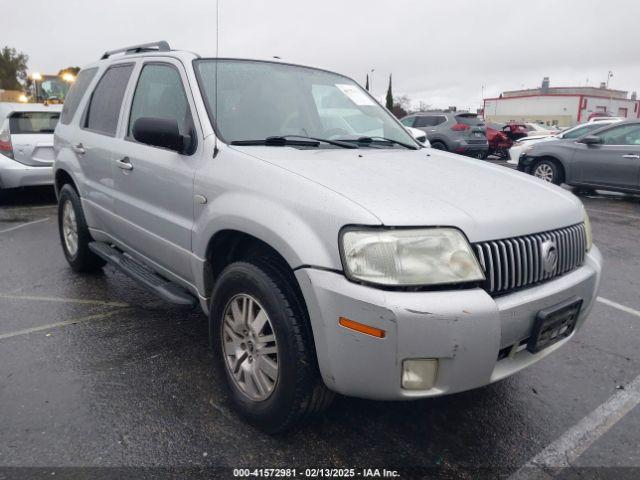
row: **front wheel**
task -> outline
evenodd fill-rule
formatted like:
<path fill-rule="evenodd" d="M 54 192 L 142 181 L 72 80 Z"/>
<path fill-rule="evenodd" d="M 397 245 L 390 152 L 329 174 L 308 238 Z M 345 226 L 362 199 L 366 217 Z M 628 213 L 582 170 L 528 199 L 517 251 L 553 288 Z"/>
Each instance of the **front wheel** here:
<path fill-rule="evenodd" d="M 535 164 L 531 173 L 536 177 L 542 180 L 559 185 L 563 182 L 562 172 L 559 166 L 554 161 L 546 159 L 542 159 Z"/>
<path fill-rule="evenodd" d="M 60 189 L 58 208 L 58 224 L 61 243 L 65 257 L 70 266 L 74 271 L 81 272 L 92 272 L 100 269 L 106 263 L 102 259 L 95 254 L 89 249 L 88 245 L 92 240 L 85 219 L 80 199 L 75 189 L 71 185 L 67 184 Z"/>
<path fill-rule="evenodd" d="M 294 280 L 279 263 L 268 259 L 257 259 L 250 262 L 237 262 L 226 267 L 220 275 L 213 290 L 210 312 L 210 338 L 218 360 L 226 378 L 234 406 L 249 422 L 269 433 L 277 433 L 290 429 L 311 415 L 327 407 L 333 396 L 320 379 L 311 332 L 305 310 L 293 284 Z"/>

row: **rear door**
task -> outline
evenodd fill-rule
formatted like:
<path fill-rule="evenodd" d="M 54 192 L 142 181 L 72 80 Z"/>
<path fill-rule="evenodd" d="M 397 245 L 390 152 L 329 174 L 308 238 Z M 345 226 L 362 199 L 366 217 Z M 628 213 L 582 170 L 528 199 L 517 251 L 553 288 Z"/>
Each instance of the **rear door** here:
<path fill-rule="evenodd" d="M 116 135 L 124 97 L 134 66 L 132 62 L 111 65 L 99 79 L 93 91 L 80 121 L 80 125 L 71 147 L 76 156 L 84 177 L 82 188 L 83 207 L 88 211 L 92 222 L 91 227 L 111 233 L 115 220 L 112 166 L 114 151 L 121 140 L 116 139 Z"/>
<path fill-rule="evenodd" d="M 53 133 L 60 117 L 60 111 L 19 111 L 11 114 L 9 118 L 9 127 L 15 160 L 23 164 L 33 166 L 51 166 L 55 158 L 53 147 Z"/>
<path fill-rule="evenodd" d="M 594 134 L 602 140 L 603 144 L 587 145 L 580 143 L 575 143 L 576 151 L 574 161 L 579 173 L 579 181 L 586 184 L 608 186 L 626 189 L 635 189 L 639 188 L 640 168 L 640 122 L 630 124 L 619 124 Z"/>
<path fill-rule="evenodd" d="M 198 151 L 201 143 L 198 139 L 199 126 L 194 123 L 195 108 L 186 77 L 181 63 L 173 59 L 152 59 L 143 64 L 127 109 L 126 122 L 119 133 L 125 138 L 119 144 L 112 166 L 116 194 L 115 207 L 118 218 L 115 228 L 118 236 L 131 248 L 167 271 L 188 282 L 194 281 L 190 266 L 191 252 L 191 237 L 194 215 L 193 183 Z M 143 117 L 152 117 L 176 120 L 181 134 L 190 136 L 192 142 L 186 154 L 140 143 L 133 138 L 132 130 L 136 120 Z"/>

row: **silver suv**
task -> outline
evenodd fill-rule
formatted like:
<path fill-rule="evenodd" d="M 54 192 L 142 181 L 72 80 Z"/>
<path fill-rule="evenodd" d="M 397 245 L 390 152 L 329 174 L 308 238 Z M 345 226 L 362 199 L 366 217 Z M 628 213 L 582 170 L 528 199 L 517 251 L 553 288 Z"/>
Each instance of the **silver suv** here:
<path fill-rule="evenodd" d="M 276 62 L 206 58 L 170 49 L 164 41 L 105 53 L 102 59 L 82 70 L 67 99 L 55 136 L 55 182 L 59 203 L 59 227 L 63 250 L 70 267 L 79 273 L 98 269 L 108 262 L 171 303 L 200 305 L 209 317 L 210 340 L 234 405 L 248 420 L 269 432 L 283 431 L 328 405 L 334 392 L 372 399 L 413 399 L 453 393 L 486 385 L 519 371 L 564 345 L 587 318 L 598 288 L 601 262 L 583 206 L 572 194 L 528 175 L 423 147 L 355 81 L 333 72 Z"/>
<path fill-rule="evenodd" d="M 419 112 L 405 117 L 400 121 L 403 125 L 421 130 L 425 132 L 432 148 L 448 151 L 478 158 L 485 158 L 488 153 L 488 141 L 486 135 L 486 127 L 483 120 L 476 114 L 467 112 L 433 111 Z"/>

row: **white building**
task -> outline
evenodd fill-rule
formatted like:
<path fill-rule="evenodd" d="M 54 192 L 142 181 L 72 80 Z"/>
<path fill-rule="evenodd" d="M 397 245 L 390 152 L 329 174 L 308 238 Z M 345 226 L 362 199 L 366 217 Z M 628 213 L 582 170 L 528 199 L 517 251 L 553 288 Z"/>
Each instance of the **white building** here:
<path fill-rule="evenodd" d="M 501 122 L 517 121 L 522 122 L 539 122 L 559 125 L 564 127 L 587 121 L 590 115 L 596 112 L 607 112 L 612 115 L 628 118 L 640 118 L 640 102 L 636 98 L 635 92 L 628 99 L 628 92 L 619 90 L 607 89 L 604 83 L 599 87 L 549 87 L 549 80 L 546 76 L 540 88 L 504 92 L 497 98 L 490 98 L 484 99 L 484 117 L 486 121 Z"/>

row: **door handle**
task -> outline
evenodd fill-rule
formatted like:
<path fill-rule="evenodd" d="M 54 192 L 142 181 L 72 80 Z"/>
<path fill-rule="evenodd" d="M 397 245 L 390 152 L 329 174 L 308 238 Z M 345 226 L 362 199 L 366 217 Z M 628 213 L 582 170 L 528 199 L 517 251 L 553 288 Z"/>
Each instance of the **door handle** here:
<path fill-rule="evenodd" d="M 624 158 L 633 159 L 640 159 L 640 155 L 636 154 L 626 154 L 621 156 Z"/>
<path fill-rule="evenodd" d="M 133 170 L 133 166 L 130 162 L 129 157 L 124 157 L 122 158 L 117 160 L 116 163 L 119 168 L 123 170 L 129 171 Z"/>
<path fill-rule="evenodd" d="M 72 146 L 72 150 L 76 153 L 82 155 L 86 153 L 86 151 L 82 143 L 77 143 Z"/>

